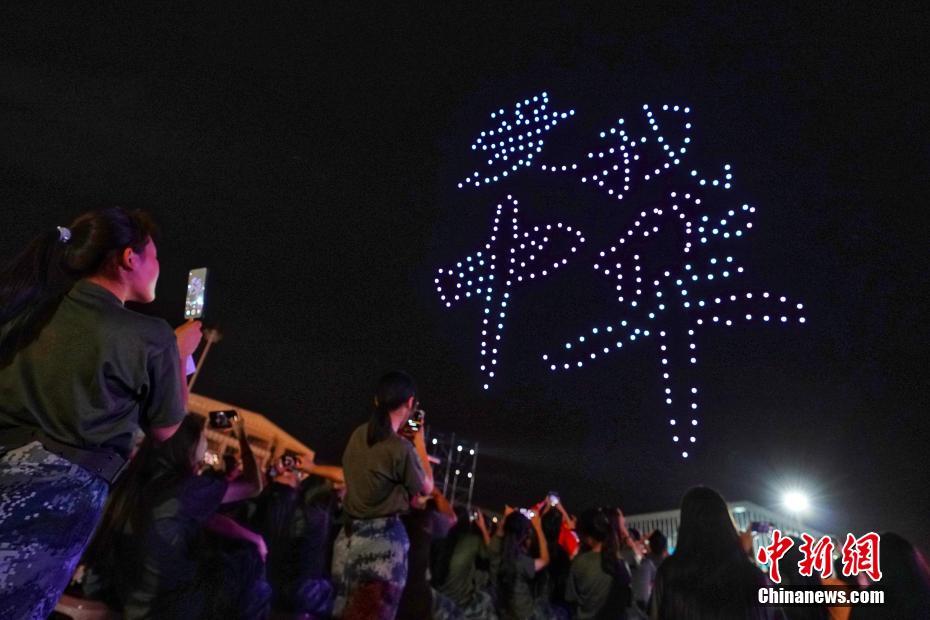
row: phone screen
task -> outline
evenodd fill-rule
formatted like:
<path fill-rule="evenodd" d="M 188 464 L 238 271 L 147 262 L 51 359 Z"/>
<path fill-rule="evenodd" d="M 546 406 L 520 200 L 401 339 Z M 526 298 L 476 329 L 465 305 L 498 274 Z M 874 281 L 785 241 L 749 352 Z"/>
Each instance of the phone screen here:
<path fill-rule="evenodd" d="M 217 411 L 210 411 L 208 415 L 209 417 L 209 424 L 211 428 L 220 429 L 232 428 L 232 421 L 238 417 L 238 412 L 235 410 L 219 410 Z"/>
<path fill-rule="evenodd" d="M 185 319 L 200 319 L 203 315 L 206 288 L 207 268 L 198 268 L 190 271 L 189 273 L 184 315 Z"/>

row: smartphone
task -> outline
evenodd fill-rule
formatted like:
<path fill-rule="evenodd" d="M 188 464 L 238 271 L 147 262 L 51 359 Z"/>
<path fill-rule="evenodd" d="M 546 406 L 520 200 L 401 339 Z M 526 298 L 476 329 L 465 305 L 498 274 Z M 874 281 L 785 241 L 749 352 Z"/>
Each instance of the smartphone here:
<path fill-rule="evenodd" d="M 216 411 L 210 411 L 208 415 L 210 428 L 215 429 L 225 429 L 232 428 L 232 421 L 238 418 L 238 412 L 235 410 L 218 410 Z"/>
<path fill-rule="evenodd" d="M 407 425 L 415 432 L 420 430 L 422 426 L 425 415 L 425 412 L 421 409 L 417 408 L 412 415 L 408 420 Z"/>
<path fill-rule="evenodd" d="M 550 491 L 547 497 L 550 506 L 555 506 L 559 504 L 560 500 L 559 496 L 556 492 Z"/>
<path fill-rule="evenodd" d="M 184 314 L 184 319 L 199 319 L 203 317 L 205 299 L 207 272 L 207 268 L 198 268 L 190 270 L 188 280 Z"/>
<path fill-rule="evenodd" d="M 531 519 L 535 517 L 535 513 L 533 510 L 529 509 L 520 508 L 519 511 L 522 515 L 529 519 Z"/>
<path fill-rule="evenodd" d="M 281 456 L 281 466 L 287 471 L 293 471 L 301 466 L 301 460 L 298 454 L 295 452 L 288 450 Z"/>

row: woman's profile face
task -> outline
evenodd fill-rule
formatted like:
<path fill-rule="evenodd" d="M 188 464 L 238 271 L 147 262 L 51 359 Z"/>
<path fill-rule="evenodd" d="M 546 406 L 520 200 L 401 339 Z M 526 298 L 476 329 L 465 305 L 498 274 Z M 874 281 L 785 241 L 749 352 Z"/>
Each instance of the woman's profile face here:
<path fill-rule="evenodd" d="M 128 272 L 130 294 L 128 298 L 132 301 L 143 303 L 149 303 L 154 301 L 156 295 L 155 290 L 160 271 L 160 266 L 157 254 L 157 249 L 153 240 L 150 238 L 140 254 L 136 254 L 137 259 L 132 270 Z"/>

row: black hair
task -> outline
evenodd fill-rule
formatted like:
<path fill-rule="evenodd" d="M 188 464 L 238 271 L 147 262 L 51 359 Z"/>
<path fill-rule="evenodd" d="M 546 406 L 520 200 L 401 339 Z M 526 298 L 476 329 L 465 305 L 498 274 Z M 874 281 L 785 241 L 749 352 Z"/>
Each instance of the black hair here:
<path fill-rule="evenodd" d="M 406 373 L 399 371 L 392 371 L 382 376 L 379 381 L 374 399 L 374 408 L 367 428 L 367 444 L 372 446 L 388 437 L 394 432 L 391 425 L 390 413 L 416 395 L 416 386 L 414 380 Z"/>
<path fill-rule="evenodd" d="M 675 553 L 660 564 L 655 587 L 660 618 L 698 617 L 702 612 L 709 615 L 726 613 L 733 616 L 762 617 L 763 609 L 754 605 L 757 589 L 765 583 L 763 575 L 743 548 L 734 522 L 724 499 L 716 490 L 699 486 L 688 490 L 682 500 L 677 544 Z"/>
<path fill-rule="evenodd" d="M 619 551 L 619 537 L 615 526 L 608 512 L 602 509 L 588 509 L 580 515 L 577 526 L 578 533 L 583 539 L 588 538 L 602 545 L 601 550 L 601 560 L 602 570 L 613 577 L 617 576 L 621 571 Z"/>
<path fill-rule="evenodd" d="M 885 592 L 886 600 L 882 610 L 888 617 L 903 618 L 919 618 L 930 608 L 930 570 L 926 559 L 914 545 L 898 534 L 891 532 L 883 532 L 880 538 L 880 563 L 882 578 L 874 587 Z"/>
<path fill-rule="evenodd" d="M 661 556 L 667 551 L 667 537 L 659 530 L 655 530 L 647 538 L 650 550 L 654 555 Z"/>
<path fill-rule="evenodd" d="M 160 443 L 147 436 L 123 476 L 118 480 L 108 498 L 103 516 L 94 539 L 85 555 L 91 566 L 96 561 L 103 561 L 111 551 L 111 542 L 125 532 L 131 531 L 133 536 L 140 537 L 144 535 L 153 508 L 166 494 L 174 491 L 178 482 L 196 475 L 194 456 L 204 428 L 205 419 L 189 412 L 182 421 L 176 432 L 168 439 Z"/>
<path fill-rule="evenodd" d="M 502 601 L 508 606 L 512 600 L 517 580 L 517 562 L 520 557 L 527 553 L 526 547 L 531 531 L 531 523 L 529 519 L 519 512 L 515 511 L 505 517 L 503 524 L 503 537 L 499 571 L 498 572 L 498 586 Z"/>
<path fill-rule="evenodd" d="M 8 327 L 0 341 L 0 364 L 7 364 L 16 353 L 35 339 L 50 319 L 61 300 L 77 280 L 105 271 L 125 248 L 130 248 L 140 254 L 157 230 L 151 218 L 143 211 L 129 211 L 117 206 L 85 213 L 69 224 L 70 238 L 65 239 L 59 229 L 51 227 L 33 239 L 21 253 L 0 267 L 0 326 Z"/>

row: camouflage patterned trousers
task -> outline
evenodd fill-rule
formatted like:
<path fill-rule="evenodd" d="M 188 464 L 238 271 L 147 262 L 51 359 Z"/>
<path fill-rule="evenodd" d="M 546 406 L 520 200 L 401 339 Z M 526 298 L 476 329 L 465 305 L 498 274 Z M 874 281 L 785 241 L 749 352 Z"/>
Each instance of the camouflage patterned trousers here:
<path fill-rule="evenodd" d="M 0 445 L 0 618 L 44 619 L 50 614 L 66 586 L 101 516 L 108 489 L 105 482 L 82 468 L 45 450 L 38 441 L 5 452 Z"/>
<path fill-rule="evenodd" d="M 382 518 L 352 521 L 352 536 L 347 535 L 345 529 L 341 530 L 335 542 L 333 553 L 332 577 L 336 592 L 333 613 L 334 617 L 346 620 L 394 620 L 407 577 L 407 556 L 409 548 L 409 541 L 405 528 L 397 516 Z"/>

